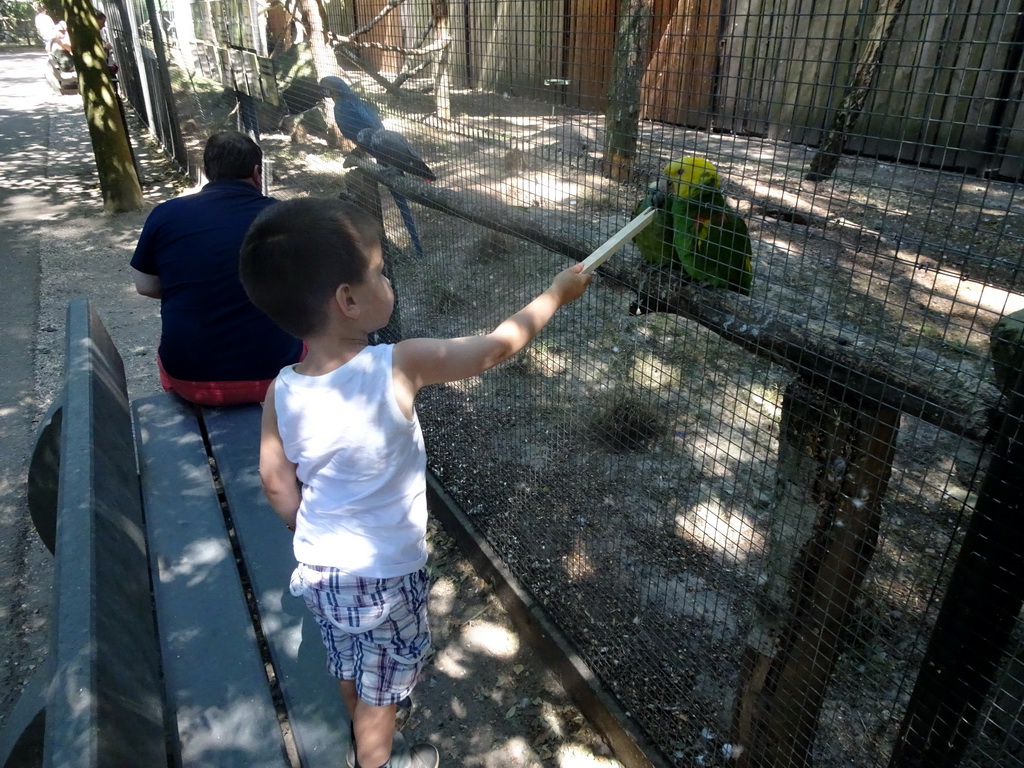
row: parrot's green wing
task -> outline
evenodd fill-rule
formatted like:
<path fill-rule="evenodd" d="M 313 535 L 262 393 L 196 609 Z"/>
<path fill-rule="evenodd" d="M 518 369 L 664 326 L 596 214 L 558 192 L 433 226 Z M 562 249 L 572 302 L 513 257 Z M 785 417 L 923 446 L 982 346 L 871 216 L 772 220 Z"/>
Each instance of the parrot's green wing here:
<path fill-rule="evenodd" d="M 684 200 L 673 209 L 677 224 L 674 242 L 677 256 L 690 278 L 717 288 L 725 288 L 749 296 L 752 279 L 752 245 L 745 222 L 730 208 L 721 193 L 717 191 L 710 195 L 703 195 L 697 200 Z M 686 222 L 685 226 L 678 225 L 680 221 Z"/>
<path fill-rule="evenodd" d="M 637 216 L 649 207 L 655 207 L 657 211 L 651 223 L 635 236 L 634 241 L 645 261 L 658 266 L 669 264 L 673 257 L 673 218 L 667 202 L 664 196 L 656 194 L 652 191 L 636 207 L 632 215 Z"/>
<path fill-rule="evenodd" d="M 705 246 L 701 255 L 703 269 L 715 274 L 715 284 L 746 296 L 750 294 L 752 279 L 752 247 L 746 224 L 740 217 L 730 210 L 716 212 L 712 218 Z"/>
<path fill-rule="evenodd" d="M 674 254 L 676 259 L 682 266 L 685 272 L 694 280 L 705 281 L 709 276 L 702 273 L 696 262 L 697 252 L 700 239 L 701 221 L 699 217 L 700 210 L 698 202 L 684 197 L 672 197 L 671 202 L 671 209 L 674 228 L 673 239 Z"/>

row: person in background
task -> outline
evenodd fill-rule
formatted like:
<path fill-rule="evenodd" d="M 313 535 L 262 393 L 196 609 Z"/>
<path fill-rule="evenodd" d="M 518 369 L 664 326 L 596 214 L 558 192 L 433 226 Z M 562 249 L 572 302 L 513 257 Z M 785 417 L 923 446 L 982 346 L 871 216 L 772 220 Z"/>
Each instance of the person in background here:
<path fill-rule="evenodd" d="M 37 12 L 34 18 L 35 27 L 38 35 L 41 39 L 44 50 L 49 53 L 51 44 L 56 34 L 56 25 L 53 19 L 47 12 L 44 6 L 38 5 L 36 8 Z"/>
<path fill-rule="evenodd" d="M 263 212 L 252 225 L 241 249 L 240 277 L 251 299 L 280 325 L 305 341 L 309 354 L 301 363 L 283 368 L 268 391 L 263 413 L 259 470 L 268 501 L 294 535 L 293 548 L 298 563 L 290 584 L 291 594 L 302 597 L 319 624 L 328 653 L 328 671 L 337 678 L 351 719 L 354 744 L 346 763 L 357 768 L 439 768 L 439 751 L 427 742 L 409 746 L 396 731 L 396 707 L 412 692 L 430 650 L 426 531 L 426 452 L 413 401 L 422 387 L 472 378 L 522 350 L 564 305 L 582 296 L 591 279 L 578 264 L 559 273 L 544 292 L 489 333 L 454 339 L 412 338 L 393 344 L 370 345 L 370 336 L 387 325 L 394 308 L 394 291 L 385 273 L 379 224 L 353 202 L 306 197 L 282 202 Z"/>
<path fill-rule="evenodd" d="M 106 25 L 107 18 L 104 12 L 96 12 L 96 18 L 102 44 L 106 53 L 106 60 L 111 77 L 116 77 L 119 68 L 115 60 L 113 53 L 113 47 L 110 38 L 109 30 Z"/>
<path fill-rule="evenodd" d="M 248 228 L 257 215 L 277 201 L 262 194 L 262 150 L 251 138 L 234 130 L 211 135 L 205 146 L 203 161 L 207 183 L 200 191 L 158 204 L 147 218 L 130 264 L 138 293 L 161 300 L 161 334 L 157 358 L 162 386 L 191 402 L 203 405 L 229 405 L 262 401 L 269 383 L 283 366 L 300 360 L 303 343 L 282 330 L 248 300 L 238 276 L 239 249 Z"/>

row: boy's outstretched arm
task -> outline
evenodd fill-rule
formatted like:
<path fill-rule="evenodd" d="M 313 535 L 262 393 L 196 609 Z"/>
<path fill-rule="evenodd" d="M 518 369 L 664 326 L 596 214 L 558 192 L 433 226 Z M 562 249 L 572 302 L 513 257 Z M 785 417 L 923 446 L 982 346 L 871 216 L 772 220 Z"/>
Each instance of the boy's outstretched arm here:
<path fill-rule="evenodd" d="M 278 428 L 274 400 L 274 383 L 272 383 L 267 392 L 262 415 L 259 470 L 264 492 L 271 506 L 290 529 L 294 530 L 297 513 L 301 499 L 301 495 L 296 474 L 296 465 L 287 459 Z"/>
<path fill-rule="evenodd" d="M 451 339 L 410 339 L 399 343 L 395 348 L 394 367 L 397 381 L 411 389 L 412 397 L 421 388 L 430 384 L 456 381 L 477 375 L 493 367 L 523 349 L 553 317 L 558 308 L 573 301 L 581 296 L 591 281 L 591 275 L 581 275 L 582 264 L 577 264 L 558 274 L 549 288 L 518 312 L 507 319 L 489 334 Z"/>

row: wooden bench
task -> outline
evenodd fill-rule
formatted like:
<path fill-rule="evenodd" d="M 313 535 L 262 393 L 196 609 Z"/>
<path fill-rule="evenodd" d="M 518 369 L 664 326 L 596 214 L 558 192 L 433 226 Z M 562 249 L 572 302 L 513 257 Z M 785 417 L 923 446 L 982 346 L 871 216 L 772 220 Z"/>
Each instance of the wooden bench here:
<path fill-rule="evenodd" d="M 343 766 L 348 742 L 348 718 L 334 681 L 328 676 L 319 632 L 300 601 L 287 592 L 293 561 L 289 534 L 263 497 L 257 470 L 260 406 L 198 409 L 167 393 L 129 401 L 122 360 L 97 314 L 84 299 L 68 306 L 65 386 L 40 428 L 30 467 L 30 508 L 38 531 L 54 554 L 52 641 L 48 662 L 28 685 L 0 734 L 0 768 L 28 765 L 92 767 L 235 766 L 247 768 L 298 765 L 308 768 Z"/>

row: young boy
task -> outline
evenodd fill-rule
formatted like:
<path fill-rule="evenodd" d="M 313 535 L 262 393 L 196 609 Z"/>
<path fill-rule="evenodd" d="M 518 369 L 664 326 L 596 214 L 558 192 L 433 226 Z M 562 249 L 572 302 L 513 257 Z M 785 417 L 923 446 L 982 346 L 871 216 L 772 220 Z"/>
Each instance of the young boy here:
<path fill-rule="evenodd" d="M 363 768 L 438 768 L 438 751 L 429 743 L 409 748 L 395 734 L 395 708 L 413 689 L 431 643 L 427 622 L 425 447 L 414 407 L 415 395 L 425 386 L 464 379 L 482 373 L 524 348 L 562 306 L 580 297 L 591 280 L 576 265 L 558 274 L 548 289 L 489 334 L 455 339 L 412 338 L 393 345 L 369 346 L 369 335 L 388 324 L 395 298 L 384 268 L 378 225 L 352 202 L 302 197 L 269 207 L 254 221 L 241 248 L 240 277 L 251 301 L 288 332 L 306 342 L 308 353 L 302 362 L 283 369 L 267 391 L 262 426 L 260 473 L 269 502 L 293 533 L 297 564 L 290 590 L 303 598 L 318 620 L 329 657 L 328 668 L 337 678 L 353 724 L 355 755 L 349 762 Z"/>

